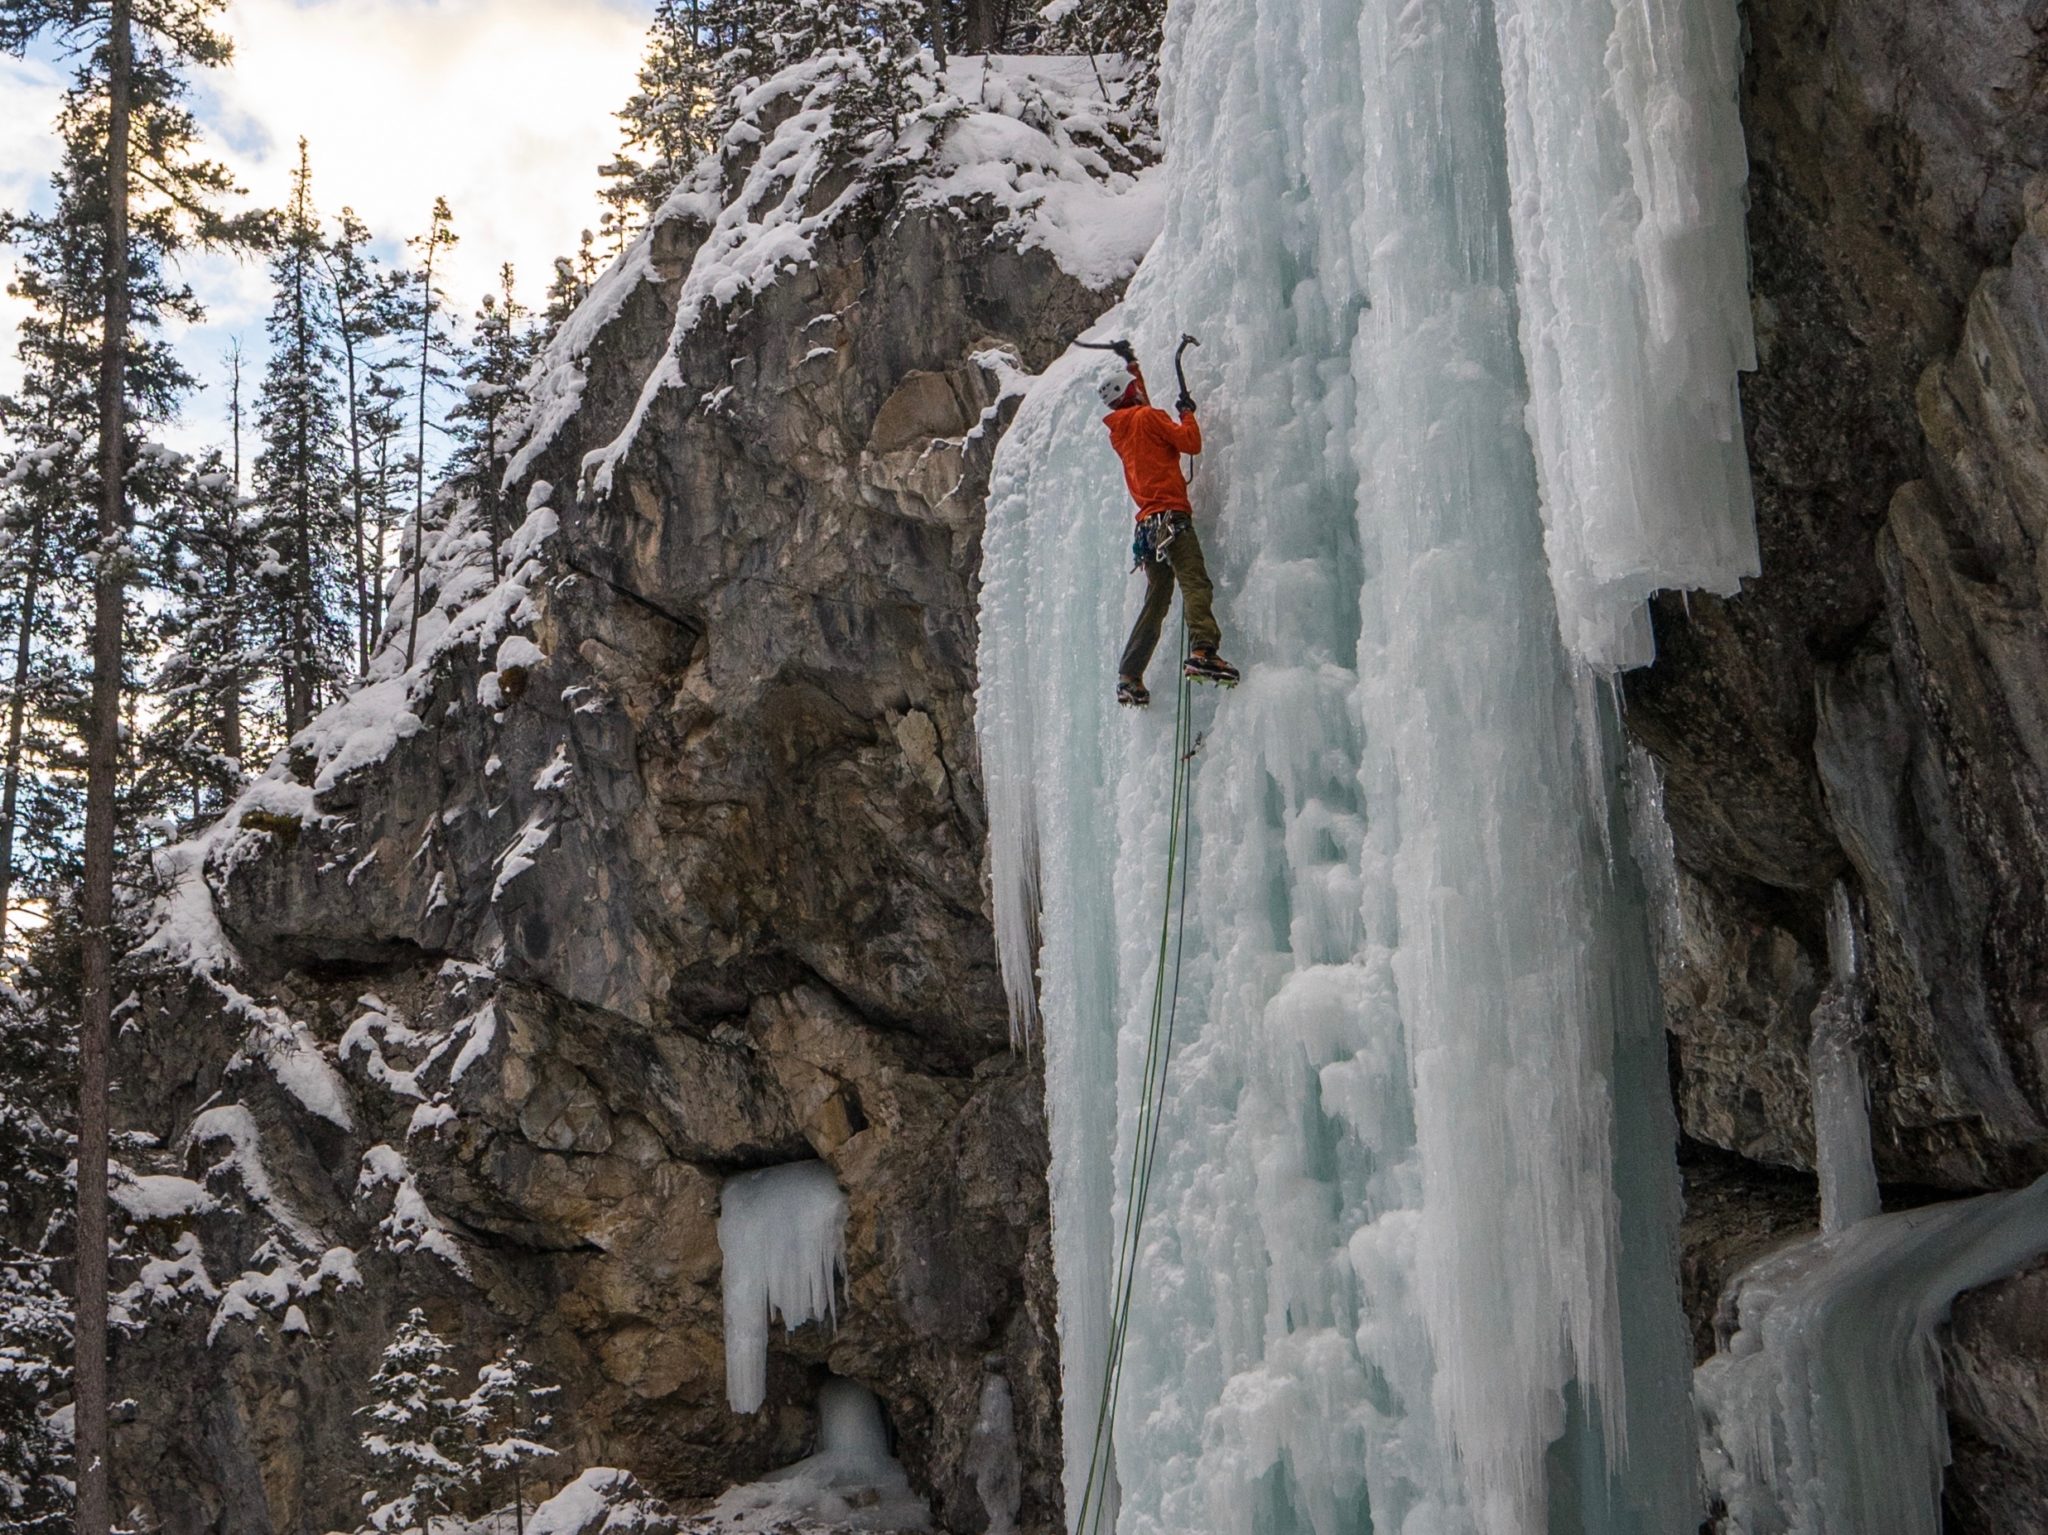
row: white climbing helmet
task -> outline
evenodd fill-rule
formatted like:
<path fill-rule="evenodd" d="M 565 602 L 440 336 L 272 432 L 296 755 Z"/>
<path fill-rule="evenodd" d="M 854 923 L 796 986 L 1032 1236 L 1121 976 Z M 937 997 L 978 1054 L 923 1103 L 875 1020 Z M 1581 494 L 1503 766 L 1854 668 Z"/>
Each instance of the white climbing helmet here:
<path fill-rule="evenodd" d="M 1113 375 L 1104 379 L 1099 386 L 1098 393 L 1105 407 L 1113 410 L 1134 381 L 1129 375 Z"/>

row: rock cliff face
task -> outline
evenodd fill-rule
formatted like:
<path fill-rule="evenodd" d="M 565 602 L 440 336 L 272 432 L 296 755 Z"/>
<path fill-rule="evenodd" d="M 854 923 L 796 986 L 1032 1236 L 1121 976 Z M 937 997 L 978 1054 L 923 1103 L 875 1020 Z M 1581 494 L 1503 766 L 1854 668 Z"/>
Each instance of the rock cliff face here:
<path fill-rule="evenodd" d="M 162 1304 L 116 1364 L 136 1404 L 119 1440 L 122 1505 L 173 1535 L 352 1526 L 360 1388 L 399 1315 L 419 1304 L 472 1362 L 512 1337 L 569 1395 L 564 1465 L 625 1464 L 670 1498 L 702 1497 L 803 1454 L 826 1371 L 871 1385 L 942 1527 L 975 1532 L 1007 1517 L 975 1410 L 992 1378 L 1013 1395 L 1025 1528 L 1057 1524 L 1057 1378 L 1038 1076 L 1009 1046 L 980 874 L 984 825 L 969 717 L 982 489 L 1005 409 L 997 351 L 1039 368 L 1111 299 L 1069 276 L 985 203 L 915 209 L 878 194 L 836 221 L 805 264 L 711 312 L 671 348 L 671 320 L 708 221 L 674 217 L 590 349 L 577 407 L 510 493 L 559 517 L 530 597 L 533 652 L 456 650 L 394 751 L 318 793 L 315 816 L 257 818 L 217 875 L 243 1001 L 198 982 L 149 994 L 152 1027 L 123 1034 L 121 1113 L 219 1197 L 151 1278 Z M 1866 957 L 1860 1042 L 1889 1205 L 2020 1183 L 2048 1169 L 2048 251 L 2048 59 L 2040 4 L 1752 0 L 1745 98 L 1761 365 L 1744 390 L 1764 571 L 1738 598 L 1659 601 L 1659 662 L 1627 681 L 1629 727 L 1661 764 L 1676 857 L 1678 922 L 1662 956 L 1688 1187 L 1686 1298 L 1702 1352 L 1727 1278 L 1780 1235 L 1814 1224 L 1809 1024 L 1830 978 L 1825 912 L 1842 886 Z M 849 1191 L 848 1276 L 838 1329 L 777 1334 L 760 1414 L 726 1408 L 716 1216 L 725 1174 L 818 1156 Z M 1949 1343 L 1954 1531 L 2026 1532 L 2048 1521 L 2048 1365 L 2038 1269 L 1960 1301 Z M 329 1113 L 277 1061 L 308 1045 L 339 1060 Z M 601 489 L 584 458 L 626 440 Z"/>
<path fill-rule="evenodd" d="M 506 503 L 556 512 L 527 597 L 532 642 L 452 649 L 389 755 L 320 789 L 308 815 L 245 814 L 232 851 L 212 864 L 221 922 L 244 964 L 227 985 L 159 983 L 148 1028 L 123 1034 L 121 1113 L 215 1195 L 181 1257 L 150 1272 L 149 1327 L 121 1342 L 116 1378 L 137 1401 L 119 1442 L 121 1505 L 169 1534 L 347 1529 L 358 1521 L 362 1389 L 396 1320 L 420 1305 L 470 1367 L 508 1339 L 563 1388 L 560 1475 L 590 1464 L 626 1466 L 671 1501 L 703 1497 L 797 1459 L 814 1446 L 816 1389 L 829 1370 L 876 1391 L 909 1474 L 946 1530 L 1058 1523 L 1057 1369 L 1040 1082 L 1034 1059 L 1012 1051 L 982 884 L 984 821 L 970 719 L 981 504 L 1009 367 L 1040 368 L 1115 296 L 1072 279 L 985 200 L 916 207 L 883 188 L 855 200 L 776 281 L 717 302 L 672 345 L 679 286 L 713 227 L 689 206 L 656 229 L 646 269 L 587 352 L 579 407 L 527 467 Z M 722 1176 L 816 1156 L 830 1164 L 850 1201 L 839 1325 L 774 1332 L 762 1411 L 727 1408 L 716 1225 Z M 586 454 L 616 441 L 660 366 L 671 370 L 601 490 L 578 484 Z M 997 1378 L 1014 1402 L 1014 1442 L 992 1443 L 977 1410 Z"/>
<path fill-rule="evenodd" d="M 2048 1170 L 2048 630 L 2043 614 L 2048 392 L 2048 220 L 2037 175 L 2048 166 L 2042 8 L 2015 0 L 1934 9 L 1900 1 L 1760 0 L 1744 8 L 1751 41 L 1742 108 L 1753 163 L 1751 232 L 1761 365 L 1744 390 L 1764 571 L 1737 599 L 1659 600 L 1657 665 L 1628 681 L 1628 720 L 1662 765 L 1678 866 L 1682 940 L 1667 957 L 1665 985 L 1689 1167 L 1688 1295 L 1702 1343 L 1719 1285 L 1776 1232 L 1814 1221 L 1812 1201 L 1779 1171 L 1814 1168 L 1807 1058 L 1810 1017 L 1830 977 L 1825 912 L 1836 883 L 1846 886 L 1865 956 L 1868 999 L 1860 1029 L 1879 1172 L 1893 1204 L 2022 1182 Z M 1956 1530 L 2034 1529 L 2048 1466 L 2039 1344 L 2016 1325 L 2023 1308 L 1992 1293 L 1965 1304 L 1952 1352 L 1959 1451 L 1949 1495 Z"/>

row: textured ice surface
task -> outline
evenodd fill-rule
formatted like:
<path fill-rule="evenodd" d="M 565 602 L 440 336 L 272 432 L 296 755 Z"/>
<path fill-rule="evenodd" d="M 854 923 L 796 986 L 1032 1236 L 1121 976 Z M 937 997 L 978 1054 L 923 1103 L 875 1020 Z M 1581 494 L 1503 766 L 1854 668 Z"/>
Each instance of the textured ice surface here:
<path fill-rule="evenodd" d="M 1099 337 L 1134 335 L 1162 392 L 1168 351 L 1183 328 L 1208 444 L 1192 492 L 1239 690 L 1197 693 L 1191 887 L 1177 1045 L 1139 1267 L 1113 1452 L 1123 1535 L 1421 1532 L 1676 1531 L 1696 1526 L 1686 1348 L 1675 1296 L 1673 1135 L 1642 892 L 1618 811 L 1613 705 L 1589 667 L 1640 658 L 1642 595 L 1667 581 L 1730 587 L 1751 559 L 1732 374 L 1745 355 L 1739 193 L 1727 0 L 1655 8 L 1683 48 L 1606 5 L 1549 5 L 1572 25 L 1536 29 L 1525 6 L 1368 0 L 1211 0 L 1169 10 L 1166 228 Z M 1173 734 L 1170 637 L 1147 714 L 1112 705 L 1113 661 L 1136 602 L 1126 501 L 1092 387 L 1115 365 L 1076 351 L 1039 379 L 997 455 L 985 546 L 980 711 L 1001 958 L 1019 1022 L 1043 1014 L 1065 1390 L 1067 1509 L 1079 1511 L 1110 1328 L 1107 1292 L 1157 959 Z M 1558 139 L 1564 110 L 1588 113 L 1582 141 Z"/>
<path fill-rule="evenodd" d="M 1494 0 L 1505 96 L 1516 284 L 1550 568 L 1566 645 L 1602 666 L 1638 665 L 1652 656 L 1644 599 L 1660 587 L 1698 587 L 1726 594 L 1759 568 L 1735 371 L 1755 366 L 1744 237 L 1746 157 L 1736 103 L 1742 44 L 1733 0 Z"/>
<path fill-rule="evenodd" d="M 719 1223 L 729 1404 L 738 1412 L 755 1412 L 765 1397 L 768 1326 L 775 1315 L 791 1330 L 812 1320 L 836 1320 L 836 1283 L 845 1266 L 844 1243 L 847 1201 L 829 1165 L 808 1160 L 736 1175 L 723 1183 Z"/>
<path fill-rule="evenodd" d="M 1114 1450 L 1126 1532 L 1424 1531 L 1678 1530 L 1692 1523 L 1686 1353 L 1672 1273 L 1677 1187 L 1642 890 L 1617 844 L 1610 707 L 1565 644 L 1546 546 L 1516 298 L 1516 225 L 1498 37 L 1486 6 L 1212 0 L 1170 17 L 1167 228 L 1102 335 L 1134 333 L 1157 375 L 1179 329 L 1202 333 L 1191 362 L 1209 444 L 1193 492 L 1240 690 L 1197 696 L 1192 890 L 1175 1062 L 1140 1265 Z M 981 718 L 1003 962 L 1022 1014 L 1036 963 L 1049 1081 L 1071 1510 L 1079 1507 L 1108 1329 L 1106 1295 L 1119 1172 L 1131 1155 L 1164 866 L 1172 694 L 1141 716 L 1109 702 L 1114 656 L 1135 602 L 1123 492 L 1097 418 L 1098 353 L 1057 362 L 1027 399 L 998 457 L 985 553 Z"/>
<path fill-rule="evenodd" d="M 1841 1233 L 1797 1243 L 1755 1264 L 1736 1281 L 1738 1331 L 1696 1375 L 1705 1480 L 1728 1511 L 1728 1528 L 1737 1535 L 1939 1535 L 1940 1489 L 1948 1448 L 1936 1331 L 1957 1294 L 2011 1272 L 2048 1248 L 2048 1178 L 2020 1190 L 1866 1219 Z"/>

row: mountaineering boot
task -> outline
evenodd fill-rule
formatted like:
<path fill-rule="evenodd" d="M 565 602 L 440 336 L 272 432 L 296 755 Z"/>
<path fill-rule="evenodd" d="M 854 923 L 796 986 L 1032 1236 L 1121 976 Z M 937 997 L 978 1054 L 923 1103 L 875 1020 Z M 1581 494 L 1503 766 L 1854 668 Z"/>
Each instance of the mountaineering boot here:
<path fill-rule="evenodd" d="M 1212 649 L 1204 647 L 1193 650 L 1184 666 L 1184 674 L 1190 679 L 1228 687 L 1236 685 L 1240 679 L 1239 671 Z"/>
<path fill-rule="evenodd" d="M 1141 681 L 1128 677 L 1120 677 L 1117 684 L 1116 695 L 1117 702 L 1121 705 L 1135 707 L 1144 707 L 1149 705 L 1150 699 L 1149 692 Z"/>

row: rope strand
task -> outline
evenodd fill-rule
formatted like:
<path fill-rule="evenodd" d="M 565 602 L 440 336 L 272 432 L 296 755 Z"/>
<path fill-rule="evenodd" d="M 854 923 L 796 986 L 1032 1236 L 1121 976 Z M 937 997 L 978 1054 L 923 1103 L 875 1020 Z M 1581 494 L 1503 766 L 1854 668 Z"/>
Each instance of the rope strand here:
<path fill-rule="evenodd" d="M 1176 1017 L 1184 934 L 1191 819 L 1188 809 L 1195 741 L 1192 724 L 1191 683 L 1186 674 L 1187 634 L 1184 619 L 1181 630 L 1182 668 L 1177 695 L 1172 790 L 1168 823 L 1167 870 L 1145 1062 L 1141 1076 L 1141 1097 L 1112 1292 L 1112 1325 L 1087 1479 L 1075 1535 L 1098 1535 L 1108 1503 L 1116 1403 L 1120 1388 L 1143 1223 L 1163 1119 L 1165 1088 Z"/>

